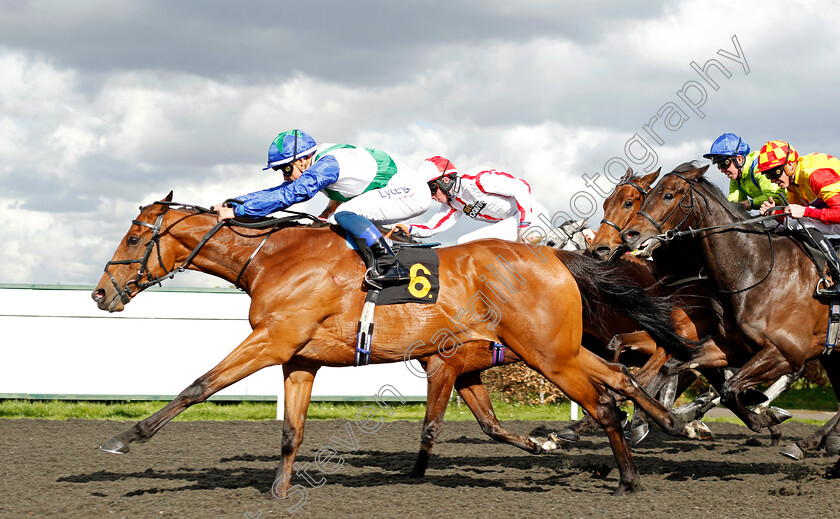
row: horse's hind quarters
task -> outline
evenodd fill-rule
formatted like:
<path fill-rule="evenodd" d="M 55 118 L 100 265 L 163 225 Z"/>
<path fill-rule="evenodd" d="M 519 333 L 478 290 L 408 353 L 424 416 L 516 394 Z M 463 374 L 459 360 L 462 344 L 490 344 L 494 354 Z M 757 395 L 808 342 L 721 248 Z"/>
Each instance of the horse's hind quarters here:
<path fill-rule="evenodd" d="M 124 454 L 130 451 L 129 446 L 125 444 L 116 438 L 112 438 L 100 446 L 100 450 L 111 453 L 118 454 Z"/>

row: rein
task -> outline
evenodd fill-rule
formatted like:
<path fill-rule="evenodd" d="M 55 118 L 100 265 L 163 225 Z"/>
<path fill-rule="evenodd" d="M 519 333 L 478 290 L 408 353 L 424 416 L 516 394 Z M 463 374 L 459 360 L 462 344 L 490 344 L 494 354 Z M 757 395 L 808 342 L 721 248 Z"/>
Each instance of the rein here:
<path fill-rule="evenodd" d="M 320 222 L 317 217 L 304 213 L 289 211 L 293 216 L 268 219 L 264 221 L 249 223 L 232 220 L 223 220 L 215 224 L 201 239 L 182 263 L 170 271 L 164 266 L 160 248 L 160 241 L 162 222 L 167 211 L 172 207 L 177 207 L 194 210 L 201 214 L 216 214 L 216 212 L 199 206 L 188 205 L 164 201 L 157 201 L 153 204 L 164 206 L 154 224 L 132 219 L 133 224 L 152 229 L 152 236 L 146 246 L 146 250 L 141 258 L 136 259 L 111 261 L 107 262 L 104 270 L 110 279 L 124 305 L 131 299 L 129 286 L 134 285 L 139 292 L 153 285 L 160 285 L 165 278 L 173 279 L 176 274 L 185 271 L 207 242 L 225 225 L 257 229 L 272 227 L 245 263 L 239 273 L 234 284 L 238 288 L 243 274 L 261 248 L 281 224 L 306 218 Z M 121 288 L 108 268 L 113 265 L 125 265 L 139 263 L 140 267 L 134 279 L 127 283 Z M 158 264 L 164 272 L 161 276 L 154 276 L 148 266 L 148 261 L 154 248 L 157 249 Z M 148 281 L 141 281 L 144 275 Z"/>
<path fill-rule="evenodd" d="M 650 215 L 641 210 L 636 213 L 641 215 L 651 222 L 660 233 L 652 238 L 662 242 L 667 242 L 686 237 L 696 238 L 700 232 L 723 230 L 738 230 L 744 232 L 764 233 L 768 238 L 771 255 L 771 261 L 767 272 L 759 281 L 745 288 L 730 290 L 716 289 L 723 294 L 735 294 L 747 291 L 763 283 L 771 274 L 775 264 L 774 245 L 769 231 L 752 231 L 738 228 L 748 224 L 766 221 L 777 218 L 776 214 L 766 215 L 732 223 L 693 229 L 689 226 L 687 230 L 683 231 L 678 230 L 695 210 L 694 195 L 695 191 L 702 198 L 706 206 L 707 211 L 711 212 L 707 196 L 697 190 L 694 179 L 688 179 L 677 173 L 672 172 L 664 176 L 674 175 L 689 184 L 690 188 L 682 197 L 679 204 L 659 224 Z M 684 218 L 673 229 L 663 232 L 660 224 L 666 222 L 677 209 L 683 206 L 683 200 L 691 193 L 689 210 Z M 703 213 L 699 221 L 702 222 L 706 213 Z"/>

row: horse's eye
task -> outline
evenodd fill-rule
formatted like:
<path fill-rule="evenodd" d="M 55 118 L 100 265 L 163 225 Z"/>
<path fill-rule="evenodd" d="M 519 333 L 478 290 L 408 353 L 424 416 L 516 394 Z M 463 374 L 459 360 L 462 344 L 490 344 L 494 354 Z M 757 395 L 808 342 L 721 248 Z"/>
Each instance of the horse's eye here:
<path fill-rule="evenodd" d="M 127 244 L 130 246 L 134 246 L 138 244 L 140 240 L 138 239 L 140 238 L 135 235 L 130 235 L 127 240 Z"/>
<path fill-rule="evenodd" d="M 632 207 L 633 203 L 633 201 L 631 200 L 626 200 L 623 205 L 624 210 L 625 209 L 628 209 Z"/>
<path fill-rule="evenodd" d="M 674 198 L 674 194 L 672 193 L 665 193 L 663 197 L 664 200 L 671 200 Z"/>

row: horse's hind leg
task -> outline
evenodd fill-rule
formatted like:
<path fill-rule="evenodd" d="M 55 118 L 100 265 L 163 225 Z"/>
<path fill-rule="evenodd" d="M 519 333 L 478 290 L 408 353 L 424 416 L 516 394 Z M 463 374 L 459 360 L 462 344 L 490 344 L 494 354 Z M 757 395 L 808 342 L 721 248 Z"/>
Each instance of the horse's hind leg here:
<path fill-rule="evenodd" d="M 427 380 L 427 394 L 426 409 L 421 436 L 421 444 L 417 459 L 409 477 L 423 477 L 427 468 L 432 448 L 441 429 L 445 413 L 453 388 L 457 374 L 454 366 L 447 362 L 446 358 L 442 356 L 435 356 L 420 361 L 426 371 L 434 373 Z"/>
<path fill-rule="evenodd" d="M 780 451 L 782 455 L 794 459 L 802 459 L 805 452 L 817 449 L 824 444 L 828 453 L 833 454 L 840 452 L 840 413 L 836 413 L 829 421 L 808 437 L 790 444 Z M 836 395 L 840 394 L 840 357 L 836 352 L 828 356 L 823 356 L 820 360 L 831 382 Z M 840 470 L 840 460 L 835 468 L 835 470 Z M 840 477 L 839 472 L 833 477 Z"/>
<path fill-rule="evenodd" d="M 480 379 L 480 372 L 475 371 L 460 375 L 455 381 L 455 387 L 475 416 L 483 431 L 494 440 L 510 444 L 533 454 L 538 454 L 543 451 L 542 447 L 530 438 L 526 438 L 512 433 L 503 428 L 496 417 L 488 394 Z"/>
<path fill-rule="evenodd" d="M 619 485 L 612 495 L 619 495 L 636 490 L 638 486 L 639 476 L 621 426 L 621 416 L 615 401 L 607 390 L 595 384 L 588 369 L 579 363 L 581 357 L 601 358 L 581 347 L 578 356 L 573 359 L 565 358 L 561 360 L 531 359 L 523 358 L 530 352 L 526 350 L 516 351 L 531 367 L 537 370 L 557 386 L 571 399 L 580 405 L 600 424 L 607 434 L 619 471 Z"/>
<path fill-rule="evenodd" d="M 711 433 L 705 426 L 686 423 L 671 413 L 659 402 L 650 396 L 632 377 L 624 366 L 620 364 L 610 363 L 582 349 L 579 357 L 581 366 L 586 372 L 608 388 L 630 399 L 646 413 L 662 430 L 671 435 L 693 438 L 711 438 Z"/>
<path fill-rule="evenodd" d="M 162 427 L 172 419 L 190 406 L 202 402 L 220 390 L 267 366 L 279 364 L 286 360 L 267 354 L 270 349 L 266 333 L 255 330 L 248 338 L 212 369 L 197 379 L 172 401 L 160 410 L 117 436 L 109 440 L 100 447 L 104 452 L 125 453 L 129 451 L 129 444 L 136 441 L 141 443 L 147 441 Z"/>

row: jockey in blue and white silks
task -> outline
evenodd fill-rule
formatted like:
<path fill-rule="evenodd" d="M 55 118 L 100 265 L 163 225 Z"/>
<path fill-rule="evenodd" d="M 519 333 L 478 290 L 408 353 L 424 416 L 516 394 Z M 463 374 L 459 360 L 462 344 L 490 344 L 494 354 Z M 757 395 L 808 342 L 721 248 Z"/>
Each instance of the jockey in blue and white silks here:
<path fill-rule="evenodd" d="M 409 279 L 409 273 L 396 259 L 388 244 L 374 224 L 394 224 L 422 214 L 430 205 L 426 184 L 415 172 L 397 159 L 382 151 L 342 144 L 317 144 L 312 137 L 300 130 L 290 130 L 280 134 L 270 145 L 266 169 L 282 170 L 285 182 L 278 186 L 237 197 L 230 208 L 220 208 L 220 219 L 236 216 L 262 217 L 313 197 L 321 191 L 332 200 L 342 203 L 340 210 L 328 219 L 341 226 L 359 241 L 363 240 L 373 253 L 373 263 L 366 278 L 380 284 Z"/>

